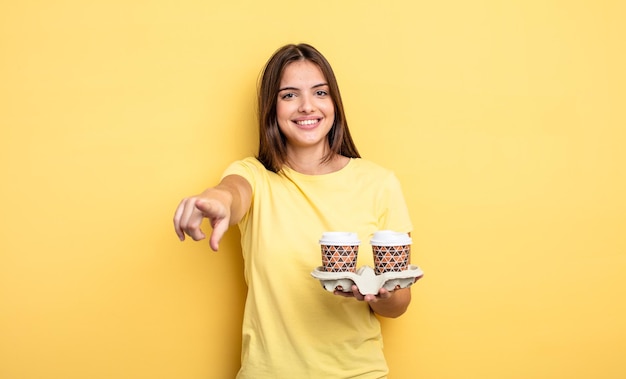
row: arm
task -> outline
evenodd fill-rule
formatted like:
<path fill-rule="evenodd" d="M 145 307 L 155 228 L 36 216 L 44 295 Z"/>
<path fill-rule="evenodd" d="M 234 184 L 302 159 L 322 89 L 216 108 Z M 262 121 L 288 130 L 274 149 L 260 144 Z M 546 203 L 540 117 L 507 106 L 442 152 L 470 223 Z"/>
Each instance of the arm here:
<path fill-rule="evenodd" d="M 398 317 L 405 313 L 411 301 L 411 295 L 410 288 L 397 289 L 391 293 L 382 288 L 377 296 L 367 295 L 373 298 L 368 300 L 366 295 L 365 301 L 368 301 L 371 309 L 380 316 L 394 318 Z"/>
<path fill-rule="evenodd" d="M 176 210 L 174 217 L 174 225 L 176 233 L 182 242 L 185 238 L 185 234 L 190 236 L 193 240 L 197 241 L 207 238 L 200 228 L 204 218 L 209 219 L 212 229 L 210 240 L 210 246 L 216 252 L 221 239 L 230 226 L 238 223 L 246 213 L 251 205 L 252 189 L 247 180 L 237 175 L 230 175 L 223 178 L 217 186 L 207 189 L 201 194 L 183 199 Z"/>
<path fill-rule="evenodd" d="M 410 288 L 397 289 L 391 292 L 383 288 L 382 287 L 377 295 L 361 295 L 357 286 L 353 284 L 352 288 L 352 292 L 345 293 L 340 290 L 335 290 L 333 294 L 346 297 L 353 297 L 360 301 L 364 301 L 368 302 L 371 309 L 377 314 L 384 317 L 397 318 L 406 312 L 411 300 L 411 295 Z"/>
<path fill-rule="evenodd" d="M 410 287 L 404 288 L 397 288 L 393 291 L 388 291 L 384 288 L 380 288 L 378 295 L 362 295 L 359 291 L 357 286 L 353 285 L 351 289 L 352 292 L 345 293 L 340 290 L 335 290 L 333 294 L 346 297 L 353 297 L 360 301 L 365 301 L 369 303 L 370 309 L 379 315 L 385 317 L 396 318 L 405 313 L 411 301 L 411 296 Z"/>

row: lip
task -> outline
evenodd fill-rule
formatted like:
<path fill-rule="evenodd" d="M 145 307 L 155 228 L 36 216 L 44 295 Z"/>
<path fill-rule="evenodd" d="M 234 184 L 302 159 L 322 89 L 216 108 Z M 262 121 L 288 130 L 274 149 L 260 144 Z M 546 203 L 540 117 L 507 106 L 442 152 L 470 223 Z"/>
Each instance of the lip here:
<path fill-rule="evenodd" d="M 323 119 L 322 117 L 308 117 L 304 118 L 298 118 L 291 121 L 298 127 L 304 129 L 312 129 L 319 125 Z"/>

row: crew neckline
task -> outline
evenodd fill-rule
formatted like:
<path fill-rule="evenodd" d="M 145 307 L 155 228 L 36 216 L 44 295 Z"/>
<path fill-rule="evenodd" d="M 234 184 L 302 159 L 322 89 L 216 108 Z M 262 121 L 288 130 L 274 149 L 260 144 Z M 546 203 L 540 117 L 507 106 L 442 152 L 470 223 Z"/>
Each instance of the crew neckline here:
<path fill-rule="evenodd" d="M 347 164 L 338 170 L 329 173 L 321 174 L 305 174 L 297 171 L 291 168 L 286 165 L 285 164 L 280 172 L 284 172 L 285 175 L 297 177 L 309 180 L 325 179 L 334 176 L 340 175 L 352 166 L 356 158 L 347 158 L 349 159 Z"/>

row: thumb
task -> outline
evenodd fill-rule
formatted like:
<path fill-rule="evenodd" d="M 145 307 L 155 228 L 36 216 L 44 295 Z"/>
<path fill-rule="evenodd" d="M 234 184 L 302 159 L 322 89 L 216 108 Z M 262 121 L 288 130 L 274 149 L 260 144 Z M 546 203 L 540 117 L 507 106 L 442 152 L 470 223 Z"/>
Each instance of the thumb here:
<path fill-rule="evenodd" d="M 223 218 L 225 216 L 224 205 L 220 202 L 213 199 L 198 199 L 195 203 L 195 207 L 202 213 L 204 217 L 211 219 L 211 220 Z"/>

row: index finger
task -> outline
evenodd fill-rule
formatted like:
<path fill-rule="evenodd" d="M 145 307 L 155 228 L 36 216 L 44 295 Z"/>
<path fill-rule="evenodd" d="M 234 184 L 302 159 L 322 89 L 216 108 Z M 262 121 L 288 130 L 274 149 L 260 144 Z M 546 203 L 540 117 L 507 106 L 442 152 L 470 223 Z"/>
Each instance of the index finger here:
<path fill-rule="evenodd" d="M 185 237 L 185 234 L 181 226 L 181 219 L 183 214 L 184 208 L 185 202 L 186 204 L 187 199 L 183 199 L 179 204 L 175 212 L 173 220 L 175 231 L 180 241 L 184 241 Z"/>

